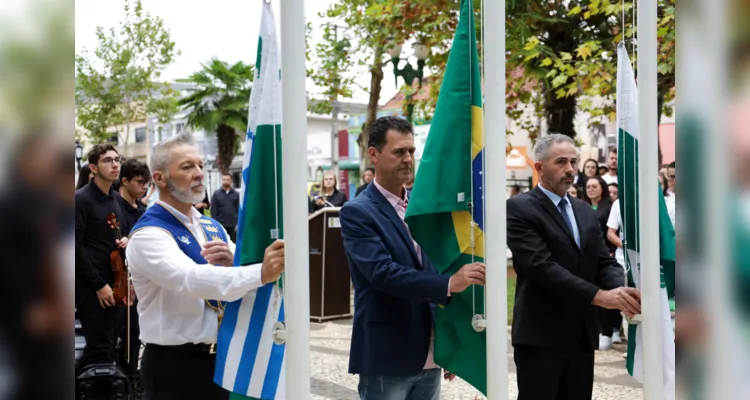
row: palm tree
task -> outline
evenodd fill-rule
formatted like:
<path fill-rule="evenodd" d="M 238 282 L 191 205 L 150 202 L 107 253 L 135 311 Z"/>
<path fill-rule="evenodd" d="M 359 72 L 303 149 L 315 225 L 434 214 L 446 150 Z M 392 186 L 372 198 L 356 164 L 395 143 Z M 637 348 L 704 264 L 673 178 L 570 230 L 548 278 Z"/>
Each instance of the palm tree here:
<path fill-rule="evenodd" d="M 254 76 L 254 66 L 246 64 L 240 61 L 232 65 L 214 58 L 207 64 L 202 64 L 203 68 L 186 79 L 178 81 L 191 84 L 192 88 L 188 89 L 191 93 L 179 101 L 180 106 L 192 110 L 188 116 L 188 125 L 194 128 L 203 129 L 207 132 L 216 132 L 218 145 L 218 160 L 222 174 L 227 172 L 238 147 L 241 134 L 247 129 L 248 119 L 248 108 L 251 86 Z"/>

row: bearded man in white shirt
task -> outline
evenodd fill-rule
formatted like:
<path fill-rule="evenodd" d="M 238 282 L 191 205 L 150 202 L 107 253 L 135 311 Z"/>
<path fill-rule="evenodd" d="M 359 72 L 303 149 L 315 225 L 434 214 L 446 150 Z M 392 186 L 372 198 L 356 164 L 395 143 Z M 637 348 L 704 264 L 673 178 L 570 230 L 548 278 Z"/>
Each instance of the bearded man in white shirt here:
<path fill-rule="evenodd" d="M 212 382 L 216 359 L 215 345 L 224 302 L 238 300 L 250 291 L 277 280 L 284 269 L 283 241 L 276 241 L 266 249 L 263 263 L 233 268 L 235 246 L 222 226 L 216 221 L 201 214 L 191 205 L 201 201 L 205 194 L 202 156 L 189 137 L 178 136 L 165 140 L 155 146 L 151 155 L 152 180 L 159 189 L 159 200 L 149 208 L 133 229 L 126 253 L 135 291 L 139 300 L 138 308 L 141 331 L 140 340 L 146 344 L 141 363 L 141 375 L 146 399 L 227 399 L 229 393 Z"/>

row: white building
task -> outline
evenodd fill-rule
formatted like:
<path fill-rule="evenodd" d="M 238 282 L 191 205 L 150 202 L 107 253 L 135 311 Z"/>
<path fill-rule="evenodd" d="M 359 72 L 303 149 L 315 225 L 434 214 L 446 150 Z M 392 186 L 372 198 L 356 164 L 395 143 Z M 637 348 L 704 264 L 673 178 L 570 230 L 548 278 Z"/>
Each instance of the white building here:
<path fill-rule="evenodd" d="M 188 116 L 191 110 L 182 110 L 173 116 L 168 123 L 159 123 L 156 117 L 150 115 L 145 121 L 137 121 L 129 123 L 129 134 L 125 126 L 112 127 L 108 142 L 114 145 L 124 158 L 134 158 L 145 162 L 149 161 L 150 150 L 160 141 L 184 133 L 190 133 L 204 158 L 207 188 L 210 194 L 221 185 L 221 175 L 216 163 L 218 149 L 216 133 L 192 128 L 188 125 Z M 332 115 L 308 114 L 308 180 L 315 181 L 317 170 L 332 165 Z M 367 104 L 339 102 L 338 129 L 343 130 L 347 128 L 349 113 L 365 113 Z M 230 168 L 236 186 L 239 187 L 244 148 L 240 146 L 240 153 L 235 156 Z M 172 88 L 184 95 L 191 86 L 187 84 L 173 83 Z M 86 155 L 91 145 L 84 138 L 82 163 L 86 163 Z"/>

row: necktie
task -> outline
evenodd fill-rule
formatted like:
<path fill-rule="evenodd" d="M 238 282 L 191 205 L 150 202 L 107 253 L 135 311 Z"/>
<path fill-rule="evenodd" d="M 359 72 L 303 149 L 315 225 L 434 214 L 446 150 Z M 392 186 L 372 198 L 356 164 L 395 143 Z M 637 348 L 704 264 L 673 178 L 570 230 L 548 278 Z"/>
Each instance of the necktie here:
<path fill-rule="evenodd" d="M 558 204 L 558 208 L 562 216 L 568 227 L 571 234 L 574 234 L 572 223 L 567 213 L 566 207 L 567 203 L 566 199 L 562 198 Z"/>

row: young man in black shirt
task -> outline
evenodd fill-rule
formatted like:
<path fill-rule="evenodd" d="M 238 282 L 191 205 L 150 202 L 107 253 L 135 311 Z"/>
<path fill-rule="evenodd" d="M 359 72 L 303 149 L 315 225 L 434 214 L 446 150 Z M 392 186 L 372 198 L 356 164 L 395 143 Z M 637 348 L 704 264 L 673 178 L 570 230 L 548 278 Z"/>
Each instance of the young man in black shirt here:
<path fill-rule="evenodd" d="M 115 195 L 119 203 L 124 216 L 124 228 L 121 232 L 123 236 L 129 235 L 133 227 L 147 209 L 141 200 L 146 194 L 151 180 L 150 171 L 146 163 L 133 159 L 129 159 L 122 164 L 119 177 L 120 185 L 119 193 Z M 129 323 L 130 329 L 130 358 L 126 358 L 127 348 L 126 344 L 128 339 L 127 330 L 128 313 L 122 313 L 122 328 L 120 332 L 120 339 L 123 344 L 120 353 L 119 361 L 128 374 L 132 382 L 138 381 L 138 359 L 141 343 L 139 339 L 140 332 L 138 318 L 137 307 L 134 300 L 134 305 L 130 307 Z"/>
<path fill-rule="evenodd" d="M 94 175 L 94 179 L 75 193 L 75 235 L 76 257 L 76 302 L 86 342 L 82 366 L 94 363 L 112 363 L 116 361 L 115 346 L 120 324 L 120 310 L 116 307 L 112 288 L 114 281 L 110 259 L 110 253 L 118 247 L 125 248 L 127 244 L 127 237 L 117 241 L 115 233 L 107 221 L 109 215 L 114 212 L 119 223 L 124 226 L 124 212 L 115 198 L 112 184 L 120 177 L 120 158 L 114 147 L 109 144 L 94 145 L 88 155 L 89 166 Z"/>
<path fill-rule="evenodd" d="M 236 230 L 238 221 L 239 199 L 239 192 L 232 187 L 232 177 L 228 174 L 222 174 L 222 187 L 215 191 L 211 200 L 210 210 L 212 218 L 216 219 L 225 229 L 233 242 L 236 241 Z"/>
<path fill-rule="evenodd" d="M 121 165 L 121 169 L 119 177 L 120 183 L 119 193 L 117 198 L 122 206 L 127 230 L 122 230 L 123 236 L 129 235 L 131 229 L 146 210 L 146 207 L 141 200 L 146 194 L 151 181 L 149 168 L 144 162 L 133 159 L 129 159 Z"/>

